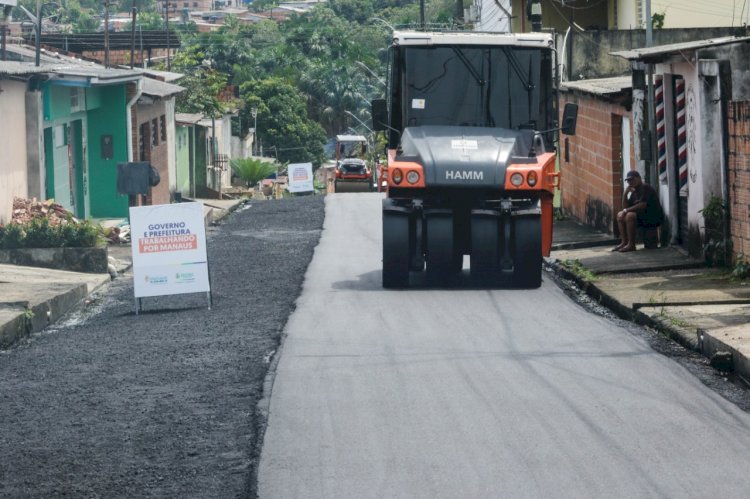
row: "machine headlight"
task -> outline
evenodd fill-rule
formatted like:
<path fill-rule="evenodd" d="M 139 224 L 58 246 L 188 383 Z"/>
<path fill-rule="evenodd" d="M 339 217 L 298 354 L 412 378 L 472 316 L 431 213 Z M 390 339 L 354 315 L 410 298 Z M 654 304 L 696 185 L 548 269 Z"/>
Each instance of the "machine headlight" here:
<path fill-rule="evenodd" d="M 532 187 L 536 185 L 538 180 L 538 177 L 536 171 L 532 171 L 528 173 L 527 180 L 528 185 Z"/>
<path fill-rule="evenodd" d="M 399 184 L 402 182 L 403 178 L 403 174 L 401 170 L 399 169 L 394 169 L 393 173 L 392 174 L 392 179 L 395 184 Z"/>
<path fill-rule="evenodd" d="M 523 176 L 520 172 L 516 172 L 511 175 L 510 181 L 513 186 L 518 187 L 522 185 L 523 181 Z"/>
<path fill-rule="evenodd" d="M 411 184 L 416 184 L 419 180 L 420 176 L 418 172 L 412 170 L 407 173 L 406 178 L 407 182 Z"/>

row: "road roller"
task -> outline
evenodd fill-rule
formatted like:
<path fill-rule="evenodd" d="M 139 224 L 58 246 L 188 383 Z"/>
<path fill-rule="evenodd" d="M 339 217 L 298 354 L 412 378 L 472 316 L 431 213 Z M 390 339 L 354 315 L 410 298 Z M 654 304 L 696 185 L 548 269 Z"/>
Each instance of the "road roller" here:
<path fill-rule="evenodd" d="M 556 167 L 557 143 L 561 134 L 574 135 L 578 108 L 573 102 L 565 105 L 561 116 L 555 84 L 555 53 L 552 35 L 545 33 L 501 34 L 497 33 L 394 31 L 389 53 L 386 98 L 372 100 L 373 129 L 386 132 L 386 165 L 387 192 L 382 205 L 382 285 L 387 288 L 407 287 L 415 273 L 424 273 L 428 283 L 448 284 L 464 273 L 464 255 L 468 255 L 470 279 L 479 285 L 533 288 L 541 286 L 543 256 L 549 255 L 552 241 L 553 199 L 561 179 Z"/>

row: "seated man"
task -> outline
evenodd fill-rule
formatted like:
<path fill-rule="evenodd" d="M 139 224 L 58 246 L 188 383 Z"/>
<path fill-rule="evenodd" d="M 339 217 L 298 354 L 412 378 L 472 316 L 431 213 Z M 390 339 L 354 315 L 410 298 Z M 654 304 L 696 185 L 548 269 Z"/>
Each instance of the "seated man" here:
<path fill-rule="evenodd" d="M 636 231 L 637 227 L 649 228 L 658 227 L 663 222 L 663 212 L 656 191 L 650 186 L 642 181 L 640 174 L 636 170 L 631 170 L 625 175 L 628 186 L 623 195 L 623 203 L 624 209 L 617 213 L 617 222 L 621 239 L 621 243 L 611 251 L 627 252 L 635 250 Z"/>

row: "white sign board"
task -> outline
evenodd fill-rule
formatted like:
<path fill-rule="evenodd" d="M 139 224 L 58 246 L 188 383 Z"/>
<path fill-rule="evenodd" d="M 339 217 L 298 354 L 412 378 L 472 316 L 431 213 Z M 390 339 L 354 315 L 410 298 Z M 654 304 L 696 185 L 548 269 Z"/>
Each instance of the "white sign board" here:
<path fill-rule="evenodd" d="M 305 192 L 309 192 L 314 190 L 313 184 L 312 163 L 300 163 L 296 164 L 288 164 L 288 189 L 290 193 Z"/>
<path fill-rule="evenodd" d="M 208 271 L 205 229 L 202 203 L 192 202 L 130 208 L 131 246 L 133 266 L 134 292 L 136 298 L 156 296 L 210 291 Z"/>

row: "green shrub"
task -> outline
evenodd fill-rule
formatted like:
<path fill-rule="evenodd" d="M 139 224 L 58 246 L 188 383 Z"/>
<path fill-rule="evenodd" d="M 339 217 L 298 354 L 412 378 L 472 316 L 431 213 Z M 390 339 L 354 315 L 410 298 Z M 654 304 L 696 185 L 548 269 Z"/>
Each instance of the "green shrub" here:
<path fill-rule="evenodd" d="M 100 226 L 93 225 L 90 221 L 85 221 L 78 225 L 75 236 L 72 240 L 66 241 L 65 246 L 78 247 L 93 247 L 97 245 L 102 234 Z"/>
<path fill-rule="evenodd" d="M 67 223 L 58 225 L 58 234 L 61 242 L 60 246 L 78 246 L 75 243 L 79 229 L 75 223 Z"/>
<path fill-rule="evenodd" d="M 92 224 L 89 220 L 78 223 L 71 219 L 52 227 L 47 218 L 35 218 L 25 224 L 12 223 L 0 228 L 0 249 L 63 247 L 94 247 L 103 240 L 103 234 L 101 226 Z"/>
<path fill-rule="evenodd" d="M 61 243 L 58 230 L 55 226 L 50 226 L 48 218 L 33 218 L 26 226 L 26 236 L 24 242 L 24 247 L 59 247 Z"/>
<path fill-rule="evenodd" d="M 23 226 L 19 224 L 11 222 L 3 227 L 2 236 L 0 239 L 0 248 L 7 249 L 15 249 L 24 247 L 25 232 Z"/>

